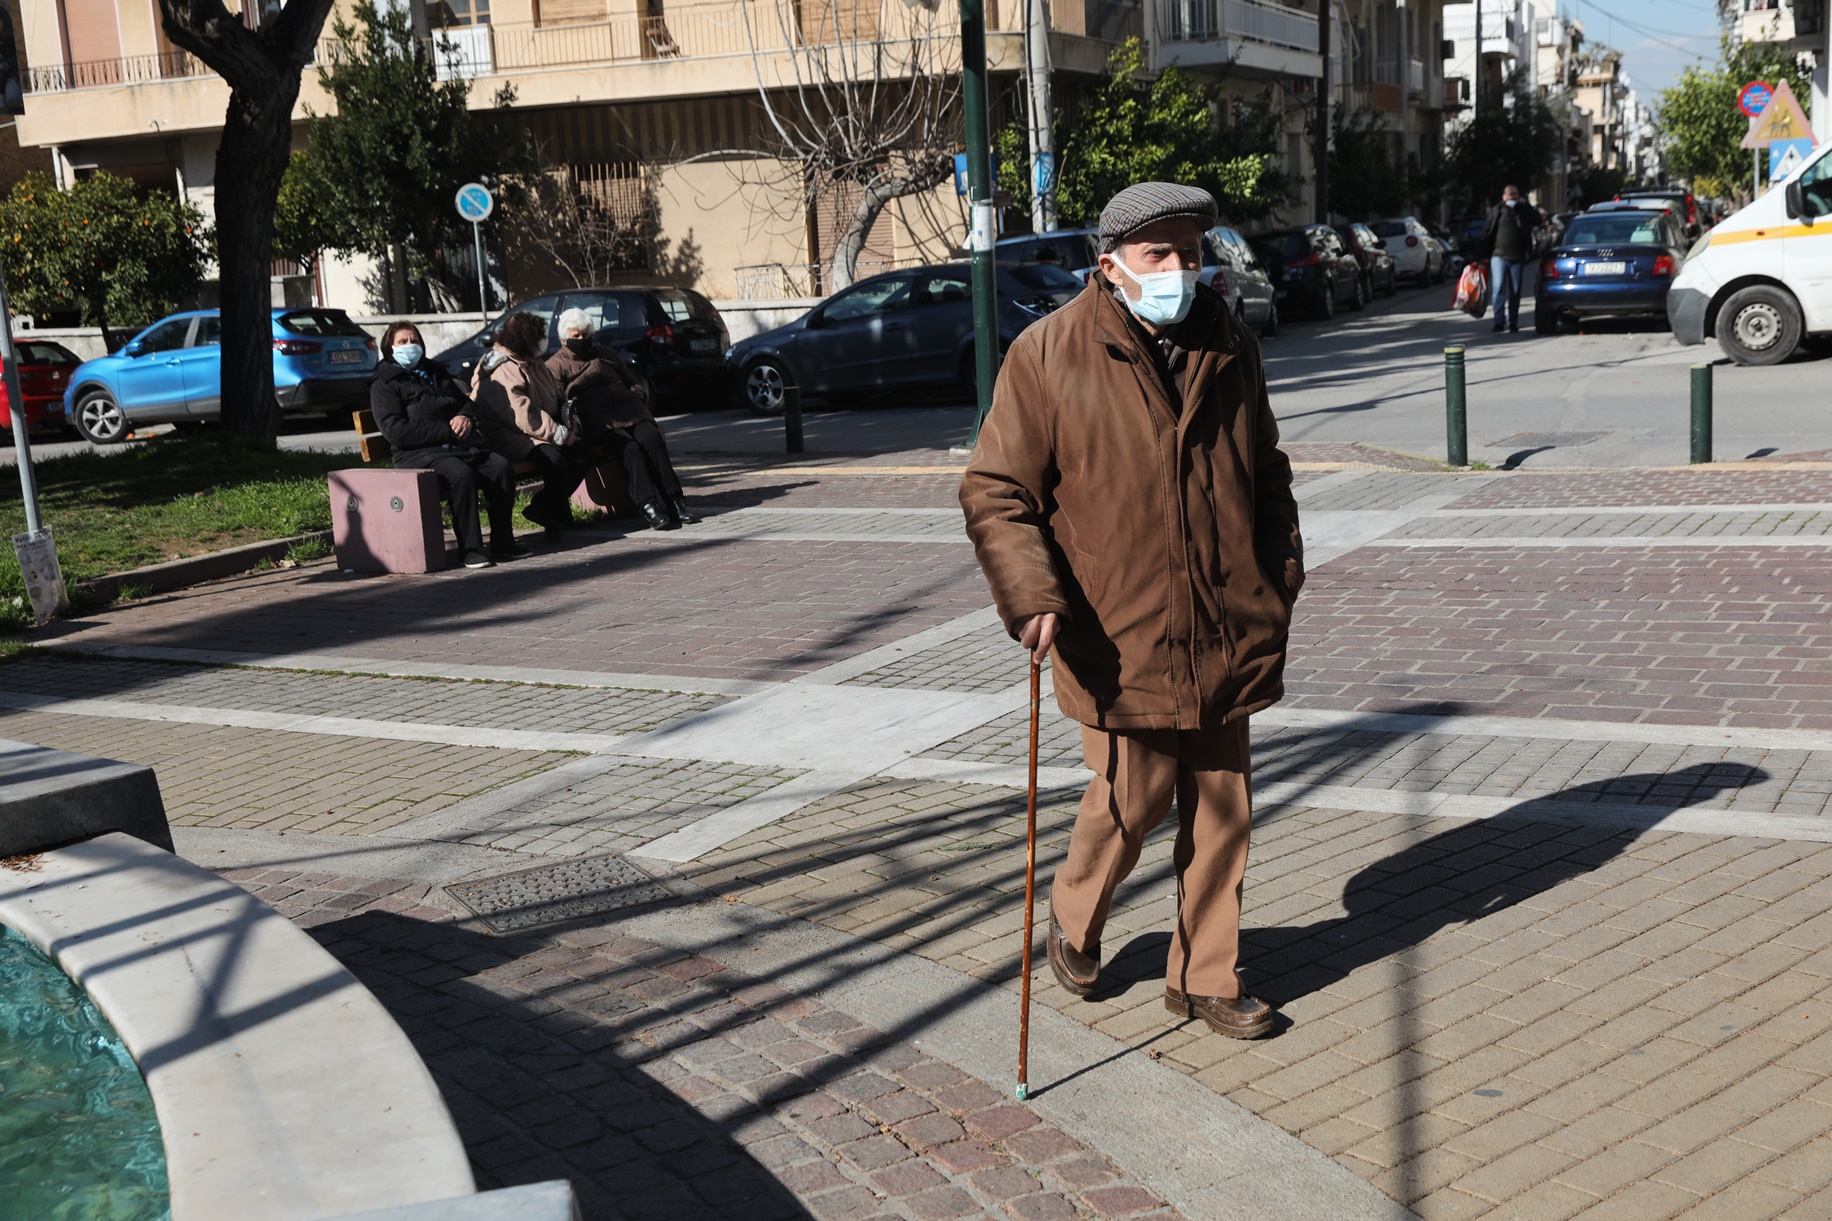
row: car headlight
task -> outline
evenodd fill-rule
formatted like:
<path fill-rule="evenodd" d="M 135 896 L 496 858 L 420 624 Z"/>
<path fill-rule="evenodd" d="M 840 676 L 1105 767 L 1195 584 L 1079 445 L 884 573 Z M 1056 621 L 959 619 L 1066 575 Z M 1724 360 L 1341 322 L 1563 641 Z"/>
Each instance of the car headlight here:
<path fill-rule="evenodd" d="M 1027 312 L 1039 317 L 1046 315 L 1057 308 L 1057 303 L 1054 298 L 1044 295 L 1013 299 L 1014 303 Z"/>

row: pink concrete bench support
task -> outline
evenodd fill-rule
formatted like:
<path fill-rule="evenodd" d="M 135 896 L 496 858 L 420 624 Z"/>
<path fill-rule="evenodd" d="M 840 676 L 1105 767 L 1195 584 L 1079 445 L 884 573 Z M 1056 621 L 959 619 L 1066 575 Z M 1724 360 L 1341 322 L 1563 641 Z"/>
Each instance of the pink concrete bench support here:
<path fill-rule="evenodd" d="M 438 477 L 432 470 L 351 469 L 329 473 L 328 480 L 336 558 L 340 568 L 361 572 L 411 573 L 437 571 L 447 566 Z"/>

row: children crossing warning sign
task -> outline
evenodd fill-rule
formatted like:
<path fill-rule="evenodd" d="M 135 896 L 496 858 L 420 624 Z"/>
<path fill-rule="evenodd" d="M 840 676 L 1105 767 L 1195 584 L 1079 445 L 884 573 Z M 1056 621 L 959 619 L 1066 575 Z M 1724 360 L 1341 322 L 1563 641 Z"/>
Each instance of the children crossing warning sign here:
<path fill-rule="evenodd" d="M 1765 148 L 1778 141 L 1813 140 L 1812 128 L 1791 87 L 1785 80 L 1776 85 L 1773 98 L 1763 107 L 1759 115 L 1751 121 L 1748 133 L 1740 146 L 1747 149 Z"/>

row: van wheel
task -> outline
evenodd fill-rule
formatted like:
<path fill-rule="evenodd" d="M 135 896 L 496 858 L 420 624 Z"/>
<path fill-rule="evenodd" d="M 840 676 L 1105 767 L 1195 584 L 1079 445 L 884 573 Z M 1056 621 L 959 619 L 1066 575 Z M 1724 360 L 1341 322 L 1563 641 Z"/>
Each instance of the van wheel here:
<path fill-rule="evenodd" d="M 1736 364 L 1751 366 L 1773 365 L 1787 359 L 1799 345 L 1804 328 L 1799 306 L 1791 294 L 1777 287 L 1757 285 L 1739 291 L 1730 297 L 1719 312 L 1716 329 L 1720 347 Z"/>

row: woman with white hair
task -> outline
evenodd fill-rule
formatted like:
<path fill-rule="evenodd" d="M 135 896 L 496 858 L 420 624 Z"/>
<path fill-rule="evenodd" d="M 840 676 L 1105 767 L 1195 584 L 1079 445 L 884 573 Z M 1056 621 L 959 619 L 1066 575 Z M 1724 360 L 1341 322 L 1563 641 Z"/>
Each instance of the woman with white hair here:
<path fill-rule="evenodd" d="M 547 358 L 547 369 L 560 387 L 562 398 L 575 409 L 585 439 L 606 449 L 622 463 L 630 495 L 654 530 L 671 530 L 699 520 L 686 503 L 663 438 L 634 376 L 615 354 L 607 356 L 593 343 L 593 320 L 585 310 L 573 308 L 562 312 L 558 324 L 563 346 Z"/>

